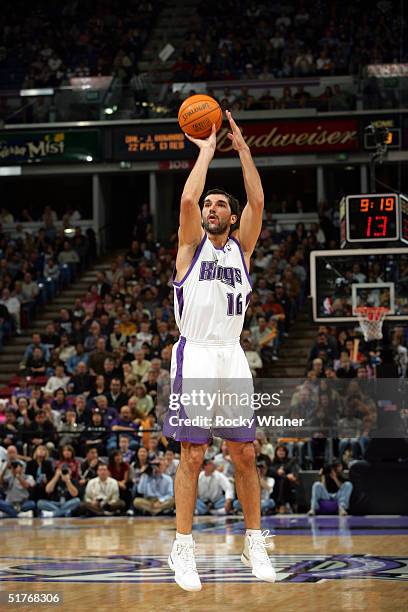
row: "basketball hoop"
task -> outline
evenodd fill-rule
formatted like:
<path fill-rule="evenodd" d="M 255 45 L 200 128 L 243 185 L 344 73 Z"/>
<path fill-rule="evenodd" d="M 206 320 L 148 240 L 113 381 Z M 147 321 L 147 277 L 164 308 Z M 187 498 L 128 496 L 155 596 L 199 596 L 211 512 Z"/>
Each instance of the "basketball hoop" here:
<path fill-rule="evenodd" d="M 382 339 L 382 327 L 385 317 L 390 311 L 390 309 L 385 307 L 369 306 L 357 307 L 354 309 L 354 313 L 358 318 L 365 340 L 369 341 Z"/>

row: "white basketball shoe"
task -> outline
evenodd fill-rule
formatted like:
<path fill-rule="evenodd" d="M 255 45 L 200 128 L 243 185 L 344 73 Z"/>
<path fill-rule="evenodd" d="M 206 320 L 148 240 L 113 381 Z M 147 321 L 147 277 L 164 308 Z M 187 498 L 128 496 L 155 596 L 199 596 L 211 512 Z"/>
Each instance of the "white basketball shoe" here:
<path fill-rule="evenodd" d="M 195 559 L 195 542 L 183 542 L 176 539 L 173 544 L 172 550 L 168 558 L 169 567 L 175 572 L 175 582 L 183 589 L 189 591 L 200 591 L 202 588 L 201 582 L 197 571 Z"/>
<path fill-rule="evenodd" d="M 267 530 L 259 534 L 251 534 L 245 536 L 244 550 L 241 556 L 242 563 L 248 567 L 252 568 L 252 574 L 261 580 L 269 582 L 275 582 L 276 578 L 276 573 L 266 548 L 274 548 L 273 542 L 266 542 L 266 537 L 271 537 L 268 530 Z"/>

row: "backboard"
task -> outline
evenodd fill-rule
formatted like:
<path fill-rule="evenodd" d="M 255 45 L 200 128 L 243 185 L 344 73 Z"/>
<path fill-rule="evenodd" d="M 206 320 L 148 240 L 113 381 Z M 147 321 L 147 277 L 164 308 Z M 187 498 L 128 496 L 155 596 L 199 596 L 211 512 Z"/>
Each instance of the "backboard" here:
<path fill-rule="evenodd" d="M 408 321 L 408 248 L 396 248 L 355 249 L 324 251 L 313 251 L 310 256 L 310 275 L 313 316 L 315 322 L 324 323 L 357 323 L 358 319 L 354 312 L 354 307 L 369 306 L 383 306 L 391 310 L 386 319 L 397 322 Z"/>

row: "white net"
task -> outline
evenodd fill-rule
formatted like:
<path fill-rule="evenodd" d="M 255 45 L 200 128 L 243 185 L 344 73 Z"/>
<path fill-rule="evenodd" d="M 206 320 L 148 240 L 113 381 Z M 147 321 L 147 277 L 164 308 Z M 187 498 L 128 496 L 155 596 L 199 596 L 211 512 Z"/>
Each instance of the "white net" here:
<path fill-rule="evenodd" d="M 354 311 L 359 321 L 365 340 L 369 341 L 382 339 L 383 335 L 382 332 L 382 328 L 385 316 L 389 313 L 389 309 L 382 307 L 357 307 Z"/>

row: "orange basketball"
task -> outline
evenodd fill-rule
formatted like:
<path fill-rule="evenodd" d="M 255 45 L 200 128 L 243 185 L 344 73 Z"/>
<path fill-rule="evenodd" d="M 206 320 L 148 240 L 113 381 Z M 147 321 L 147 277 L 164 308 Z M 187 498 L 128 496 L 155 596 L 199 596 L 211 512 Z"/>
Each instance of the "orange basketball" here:
<path fill-rule="evenodd" d="M 189 97 L 184 101 L 179 110 L 178 117 L 179 124 L 183 132 L 184 132 L 195 138 L 205 138 L 210 135 L 213 122 L 216 126 L 217 131 L 221 127 L 222 121 L 222 111 L 217 101 L 208 95 L 198 94 Z"/>

